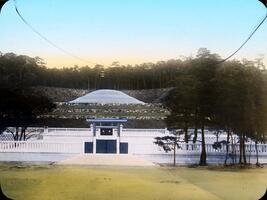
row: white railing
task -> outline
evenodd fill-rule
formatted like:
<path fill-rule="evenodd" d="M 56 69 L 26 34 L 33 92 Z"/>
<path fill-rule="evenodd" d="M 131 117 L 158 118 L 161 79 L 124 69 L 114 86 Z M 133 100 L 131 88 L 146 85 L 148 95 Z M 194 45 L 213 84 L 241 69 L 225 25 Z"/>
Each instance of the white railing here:
<path fill-rule="evenodd" d="M 91 132 L 91 129 L 89 128 L 48 128 L 48 133 L 51 132 Z"/>
<path fill-rule="evenodd" d="M 0 153 L 2 152 L 31 153 L 35 153 L 33 152 L 40 153 L 82 153 L 84 147 L 82 142 L 61 142 L 39 141 L 0 141 Z M 181 147 L 177 149 L 177 153 L 194 154 L 200 154 L 202 148 L 202 144 L 187 144 L 183 143 L 178 145 Z M 209 154 L 226 154 L 226 145 L 222 145 L 222 148 L 214 149 L 212 144 L 206 144 L 206 152 Z M 257 146 L 259 155 L 267 155 L 267 144 L 258 144 Z M 246 147 L 246 151 L 247 155 L 256 155 L 256 149 L 255 145 L 251 145 L 247 144 Z M 230 154 L 234 152 L 239 154 L 239 144 L 234 145 L 229 145 L 229 152 Z"/>
<path fill-rule="evenodd" d="M 162 133 L 164 134 L 169 132 L 165 129 L 122 129 L 122 133 L 132 132 L 143 133 Z"/>
<path fill-rule="evenodd" d="M 93 134 L 92 130 L 89 128 L 49 128 L 44 130 L 44 136 L 92 136 Z"/>
<path fill-rule="evenodd" d="M 83 150 L 83 143 L 79 143 L 61 142 L 52 142 L 22 141 L 1 141 L 0 144 L 0 152 L 10 152 L 31 153 L 81 153 Z"/>
<path fill-rule="evenodd" d="M 202 149 L 202 145 L 198 143 L 199 144 L 191 144 L 181 143 L 183 144 L 179 144 L 180 148 L 178 148 L 177 152 L 184 153 L 200 153 Z M 216 154 L 225 154 L 227 151 L 227 146 L 226 145 L 222 145 L 222 147 L 217 149 L 213 148 L 213 144 L 206 144 L 206 151 L 207 153 Z M 257 146 L 259 155 L 267 155 L 267 144 L 258 144 Z M 256 146 L 254 145 L 246 144 L 245 146 L 245 150 L 247 154 L 256 154 Z M 231 144 L 228 146 L 229 148 L 228 152 L 230 153 L 230 154 L 234 152 L 239 154 L 240 148 L 239 144 L 231 145 Z"/>

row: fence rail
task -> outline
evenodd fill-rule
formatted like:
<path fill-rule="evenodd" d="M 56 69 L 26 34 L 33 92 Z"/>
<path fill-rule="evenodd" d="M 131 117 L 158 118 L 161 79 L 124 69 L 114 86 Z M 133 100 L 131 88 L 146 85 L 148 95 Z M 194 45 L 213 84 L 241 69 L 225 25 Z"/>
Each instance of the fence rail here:
<path fill-rule="evenodd" d="M 50 132 L 89 132 L 92 130 L 89 128 L 48 128 L 47 131 Z"/>
<path fill-rule="evenodd" d="M 43 142 L 35 141 L 0 141 L 0 152 L 12 152 L 31 153 L 35 152 L 42 153 L 83 153 L 83 142 L 59 142 L 41 141 Z M 177 153 L 196 154 L 200 154 L 202 149 L 201 144 L 187 144 L 183 143 L 179 144 L 179 148 L 177 149 Z M 226 145 L 222 145 L 222 147 L 217 149 L 213 148 L 213 144 L 206 144 L 206 152 L 209 154 L 224 154 L 227 152 Z M 257 146 L 259 155 L 267 155 L 267 145 L 263 144 L 258 144 Z M 249 155 L 256 155 L 256 146 L 248 144 L 246 146 L 246 153 Z M 235 145 L 229 145 L 229 153 L 239 153 L 239 145 L 237 144 Z"/>
<path fill-rule="evenodd" d="M 21 153 L 48 153 L 80 153 L 83 151 L 83 147 L 82 143 L 53 142 L 46 142 L 26 141 L 1 141 L 0 144 L 0 152 L 8 152 L 13 153 L 11 152 Z"/>
<path fill-rule="evenodd" d="M 179 144 L 179 147 L 177 151 L 179 153 L 201 153 L 202 147 L 202 145 L 200 144 L 191 144 L 181 143 L 183 144 Z M 205 148 L 207 153 L 216 154 L 216 153 L 220 154 L 224 153 L 224 155 L 227 151 L 227 145 L 222 145 L 221 148 L 214 149 L 213 144 L 206 144 Z M 253 155 L 257 153 L 256 146 L 255 144 L 246 144 L 245 146 L 245 150 L 247 154 L 251 154 Z M 259 155 L 267 155 L 267 144 L 258 144 L 257 147 Z M 240 152 L 240 148 L 239 144 L 231 145 L 232 144 L 228 145 L 228 151 L 230 154 L 233 153 L 238 153 Z"/>
<path fill-rule="evenodd" d="M 140 133 L 164 133 L 164 134 L 169 132 L 165 129 L 124 129 L 123 128 L 122 133 L 133 133 L 131 132 Z"/>

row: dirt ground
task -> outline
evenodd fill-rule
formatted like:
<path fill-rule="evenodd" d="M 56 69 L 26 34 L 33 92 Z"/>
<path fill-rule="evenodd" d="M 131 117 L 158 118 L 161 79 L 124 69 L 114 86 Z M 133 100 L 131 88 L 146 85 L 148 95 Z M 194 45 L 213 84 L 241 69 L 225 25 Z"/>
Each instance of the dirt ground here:
<path fill-rule="evenodd" d="M 249 169 L 214 167 L 197 168 L 183 167 L 172 168 L 168 167 L 130 167 L 68 166 L 42 165 L 22 165 L 18 164 L 0 164 L 0 180 L 4 193 L 11 198 L 17 200 L 53 199 L 58 200 L 77 199 L 108 200 L 163 200 L 223 200 L 253 200 L 258 199 L 264 194 L 267 187 L 267 168 L 259 168 Z"/>
<path fill-rule="evenodd" d="M 145 167 L 154 166 L 156 165 L 151 162 L 146 160 L 135 156 L 127 155 L 106 155 L 102 154 L 104 155 L 79 155 L 59 162 L 56 164 L 63 165 L 81 165 L 100 166 L 124 166 L 141 167 Z"/>

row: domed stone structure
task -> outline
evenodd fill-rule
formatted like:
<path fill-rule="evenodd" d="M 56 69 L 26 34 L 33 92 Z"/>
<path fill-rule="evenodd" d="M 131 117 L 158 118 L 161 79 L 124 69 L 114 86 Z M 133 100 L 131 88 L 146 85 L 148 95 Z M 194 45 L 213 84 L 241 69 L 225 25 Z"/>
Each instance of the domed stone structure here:
<path fill-rule="evenodd" d="M 122 92 L 121 91 L 113 90 L 101 89 L 103 90 L 97 90 L 86 95 L 78 98 L 74 100 L 69 102 L 69 103 L 78 104 L 143 104 L 141 105 L 145 104 L 145 103 Z"/>

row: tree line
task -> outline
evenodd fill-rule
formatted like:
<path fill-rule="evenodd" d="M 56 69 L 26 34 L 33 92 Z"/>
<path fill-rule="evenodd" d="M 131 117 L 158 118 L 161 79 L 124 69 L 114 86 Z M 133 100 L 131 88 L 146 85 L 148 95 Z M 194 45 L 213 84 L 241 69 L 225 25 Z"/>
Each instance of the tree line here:
<path fill-rule="evenodd" d="M 230 61 L 222 64 L 217 64 L 220 60 L 219 56 L 215 54 L 211 54 L 207 49 L 200 49 L 196 57 L 192 59 L 188 59 L 183 67 L 179 68 L 176 78 L 171 84 L 175 87 L 167 97 L 165 104 L 170 110 L 172 114 L 167 117 L 166 121 L 170 129 L 179 130 L 178 132 L 173 132 L 174 136 L 169 137 L 157 138 L 155 143 L 168 150 L 174 150 L 169 148 L 170 145 L 178 146 L 177 135 L 184 134 L 184 143 L 196 143 L 198 130 L 201 130 L 201 140 L 202 150 L 199 165 L 207 165 L 207 158 L 205 146 L 205 129 L 210 128 L 214 131 L 223 131 L 227 133 L 227 141 L 215 144 L 214 148 L 222 147 L 220 145 L 226 145 L 227 151 L 225 165 L 229 156 L 230 139 L 233 135 L 237 135 L 239 139 L 238 143 L 240 151 L 239 156 L 239 164 L 247 164 L 246 151 L 246 142 L 251 138 L 255 143 L 257 152 L 257 144 L 266 142 L 267 138 L 267 78 L 266 71 L 251 62 Z M 190 137 L 188 132 L 189 128 L 195 129 L 194 138 Z"/>
<path fill-rule="evenodd" d="M 3 84 L 13 85 L 36 86 L 59 87 L 65 88 L 86 89 L 99 89 L 103 88 L 120 90 L 125 89 L 133 90 L 163 88 L 169 87 L 170 81 L 175 79 L 177 71 L 183 64 L 183 60 L 171 60 L 164 62 L 159 62 L 155 64 L 151 63 L 146 63 L 138 65 L 121 65 L 117 62 L 113 62 L 111 66 L 105 67 L 101 65 L 97 65 L 93 67 L 85 66 L 79 67 L 79 66 L 59 68 L 50 68 L 46 67 L 42 59 L 38 57 L 34 58 L 27 56 L 11 53 L 1 54 L 0 52 L 0 83 Z"/>
<path fill-rule="evenodd" d="M 38 57 L 33 58 L 25 55 L 17 55 L 13 53 L 2 54 L 0 51 L 0 84 L 26 86 L 26 87 L 33 86 L 61 87 L 64 88 L 87 89 L 115 89 L 120 90 L 125 89 L 132 90 L 165 88 L 173 86 L 173 82 L 179 74 L 181 69 L 188 65 L 190 60 L 195 59 L 193 58 L 175 59 L 166 61 L 162 61 L 155 63 L 145 63 L 138 65 L 121 65 L 117 62 L 112 63 L 110 66 L 105 67 L 101 65 L 97 65 L 93 67 L 85 66 L 78 67 L 80 66 L 57 68 L 48 68 L 42 59 Z M 264 68 L 264 66 L 259 58 L 254 62 L 245 61 L 259 68 Z"/>

